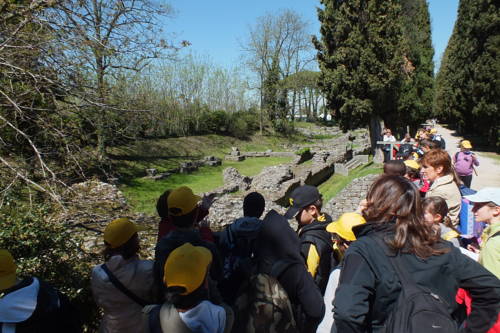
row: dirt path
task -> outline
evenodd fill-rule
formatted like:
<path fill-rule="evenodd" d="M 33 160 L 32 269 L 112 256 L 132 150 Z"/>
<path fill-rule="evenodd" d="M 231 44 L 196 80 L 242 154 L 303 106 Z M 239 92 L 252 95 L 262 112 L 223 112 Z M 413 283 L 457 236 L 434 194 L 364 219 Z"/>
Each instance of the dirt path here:
<path fill-rule="evenodd" d="M 479 157 L 480 166 L 476 168 L 477 170 L 478 176 L 474 175 L 473 178 L 471 187 L 476 190 L 486 187 L 500 187 L 500 161 L 494 159 L 481 152 L 475 152 Z M 442 135 L 446 142 L 446 149 L 453 157 L 458 150 L 459 152 L 458 143 L 463 137 L 455 136 L 455 132 L 446 128 L 436 125 L 438 133 Z M 474 146 L 474 142 L 472 142 L 473 148 Z"/>

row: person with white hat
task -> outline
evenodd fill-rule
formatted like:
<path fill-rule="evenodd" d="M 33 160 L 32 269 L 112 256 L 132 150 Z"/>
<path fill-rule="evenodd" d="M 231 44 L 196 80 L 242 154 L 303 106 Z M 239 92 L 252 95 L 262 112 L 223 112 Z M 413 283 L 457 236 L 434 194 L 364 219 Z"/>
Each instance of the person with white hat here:
<path fill-rule="evenodd" d="M 483 266 L 489 270 L 499 278 L 500 278 L 500 188 L 489 187 L 480 190 L 475 194 L 464 197 L 474 204 L 472 211 L 473 211 L 476 222 L 484 222 L 488 224 L 488 227 L 483 231 L 479 261 Z"/>

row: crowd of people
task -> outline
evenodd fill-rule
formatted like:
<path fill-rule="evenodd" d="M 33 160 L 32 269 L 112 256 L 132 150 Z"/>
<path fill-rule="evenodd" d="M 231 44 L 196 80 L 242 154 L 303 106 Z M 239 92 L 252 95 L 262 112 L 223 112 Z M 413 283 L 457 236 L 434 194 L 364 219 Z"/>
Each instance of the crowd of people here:
<path fill-rule="evenodd" d="M 171 333 L 280 332 L 500 332 L 500 188 L 486 188 L 476 192 L 470 189 L 471 169 L 478 164 L 469 141 L 461 141 L 461 151 L 452 157 L 437 144 L 437 132 L 419 131 L 417 141 L 407 135 L 400 144 L 396 159 L 388 158 L 384 165 L 384 173 L 375 180 L 356 211 L 343 214 L 335 222 L 323 209 L 323 199 L 317 188 L 309 185 L 300 186 L 289 194 L 289 209 L 283 216 L 273 210 L 264 215 L 266 202 L 261 193 L 253 192 L 244 196 L 242 216 L 218 231 L 213 231 L 206 219 L 215 196 L 199 196 L 186 186 L 166 191 L 158 198 L 157 209 L 160 219 L 154 260 L 139 259 L 141 226 L 126 218 L 112 220 L 103 231 L 103 263 L 94 267 L 91 276 L 91 286 L 96 304 L 103 310 L 99 332 L 166 332 Z M 79 332 L 81 328 L 78 312 L 60 291 L 36 277 L 18 278 L 15 260 L 7 249 L 0 251 L 0 332 Z M 481 234 L 464 234 L 461 211 L 470 206 L 476 224 L 486 224 Z M 289 223 L 293 218 L 299 227 L 295 231 Z"/>

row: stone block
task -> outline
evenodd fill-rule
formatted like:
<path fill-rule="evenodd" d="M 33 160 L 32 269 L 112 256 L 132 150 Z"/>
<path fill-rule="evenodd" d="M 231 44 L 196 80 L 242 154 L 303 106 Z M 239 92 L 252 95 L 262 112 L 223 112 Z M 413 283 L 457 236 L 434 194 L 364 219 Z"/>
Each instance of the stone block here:
<path fill-rule="evenodd" d="M 349 171 L 348 170 L 348 169 L 344 164 L 340 163 L 335 163 L 334 166 L 334 173 L 342 175 L 347 176 Z"/>

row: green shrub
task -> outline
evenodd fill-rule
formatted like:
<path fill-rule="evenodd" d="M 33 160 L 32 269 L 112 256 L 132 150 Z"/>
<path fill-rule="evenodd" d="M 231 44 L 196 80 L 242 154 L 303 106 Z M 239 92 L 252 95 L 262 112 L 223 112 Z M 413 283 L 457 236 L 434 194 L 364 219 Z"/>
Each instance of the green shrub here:
<path fill-rule="evenodd" d="M 249 127 L 247 123 L 244 119 L 237 117 L 232 117 L 232 120 L 229 125 L 229 134 L 234 137 L 241 139 L 246 138 L 250 134 Z"/>
<path fill-rule="evenodd" d="M 90 288 L 90 275 L 92 267 L 92 257 L 81 250 L 82 239 L 62 224 L 48 221 L 49 209 L 44 205 L 29 207 L 18 204 L 16 200 L 7 199 L 0 211 L 1 228 L 0 233 L 0 248 L 9 250 L 15 258 L 18 266 L 18 273 L 19 277 L 36 276 L 51 284 L 68 296 L 79 310 L 86 327 L 86 331 L 94 331 L 97 326 L 98 310 L 93 300 Z"/>
<path fill-rule="evenodd" d="M 300 156 L 308 153 L 312 153 L 311 152 L 309 147 L 304 147 L 300 149 L 295 152 L 295 154 Z"/>
<path fill-rule="evenodd" d="M 202 133 L 213 134 L 227 134 L 230 122 L 230 115 L 226 112 L 222 110 L 217 110 L 215 111 L 208 111 L 203 113 L 200 117 L 199 121 L 200 125 L 200 129 Z"/>

